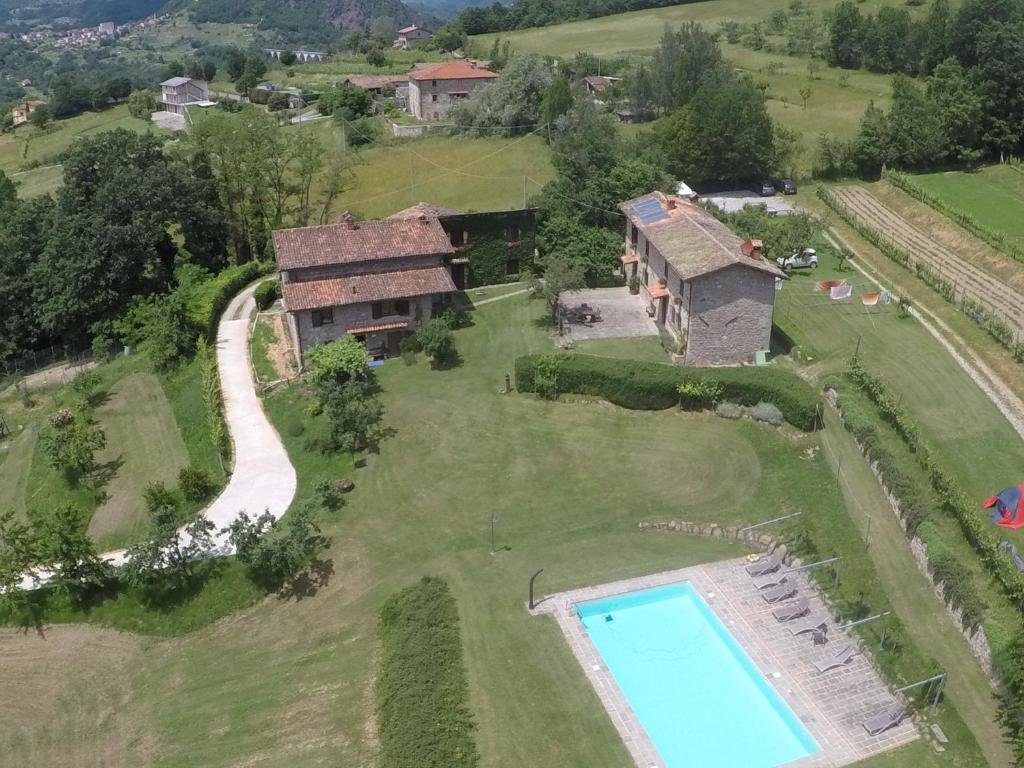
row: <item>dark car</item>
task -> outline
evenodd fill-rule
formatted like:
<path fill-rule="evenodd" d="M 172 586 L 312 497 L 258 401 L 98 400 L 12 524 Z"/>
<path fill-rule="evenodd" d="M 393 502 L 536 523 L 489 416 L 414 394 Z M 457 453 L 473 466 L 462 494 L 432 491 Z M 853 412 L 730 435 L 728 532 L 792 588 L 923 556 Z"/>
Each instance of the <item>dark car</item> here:
<path fill-rule="evenodd" d="M 785 195 L 797 194 L 797 188 L 794 182 L 790 179 L 780 179 L 775 184 L 775 189 Z"/>
<path fill-rule="evenodd" d="M 775 187 L 772 181 L 768 180 L 762 180 L 754 184 L 754 189 L 759 195 L 765 197 L 775 195 Z"/>

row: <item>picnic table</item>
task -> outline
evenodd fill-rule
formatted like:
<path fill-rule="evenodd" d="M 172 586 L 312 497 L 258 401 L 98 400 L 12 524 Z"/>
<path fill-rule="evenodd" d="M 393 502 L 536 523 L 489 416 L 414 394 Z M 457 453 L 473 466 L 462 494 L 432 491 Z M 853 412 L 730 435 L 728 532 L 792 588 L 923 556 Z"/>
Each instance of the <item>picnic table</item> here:
<path fill-rule="evenodd" d="M 601 320 L 600 310 L 585 303 L 574 306 L 563 307 L 563 316 L 571 323 L 589 324 Z"/>

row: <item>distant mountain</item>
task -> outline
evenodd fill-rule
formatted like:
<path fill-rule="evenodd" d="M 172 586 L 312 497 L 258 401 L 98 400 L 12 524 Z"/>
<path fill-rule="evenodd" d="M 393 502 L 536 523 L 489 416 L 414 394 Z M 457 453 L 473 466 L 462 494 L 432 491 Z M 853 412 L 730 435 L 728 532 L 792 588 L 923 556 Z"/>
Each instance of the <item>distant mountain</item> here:
<path fill-rule="evenodd" d="M 168 0 L 36 0 L 32 3 L 25 0 L 0 0 L 0 29 L 15 30 L 26 30 L 39 25 L 53 25 L 57 28 L 66 28 L 94 26 L 106 20 L 121 24 L 145 18 L 164 6 Z"/>
<path fill-rule="evenodd" d="M 171 10 L 185 10 L 195 22 L 254 23 L 265 36 L 300 45 L 325 45 L 336 40 L 339 32 L 361 27 L 369 20 L 378 17 L 390 17 L 400 26 L 415 24 L 429 27 L 438 25 L 441 19 L 429 12 L 412 9 L 400 0 L 171 0 L 167 7 Z"/>

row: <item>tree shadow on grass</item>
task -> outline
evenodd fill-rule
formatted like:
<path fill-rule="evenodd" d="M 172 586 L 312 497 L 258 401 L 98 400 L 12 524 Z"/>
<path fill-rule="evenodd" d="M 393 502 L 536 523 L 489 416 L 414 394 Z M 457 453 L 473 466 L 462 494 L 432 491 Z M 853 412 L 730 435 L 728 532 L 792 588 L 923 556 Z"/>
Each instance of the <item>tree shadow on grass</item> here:
<path fill-rule="evenodd" d="M 436 360 L 431 362 L 431 369 L 441 371 L 452 370 L 460 367 L 464 364 L 464 360 L 460 354 L 454 349 L 452 353 L 442 360 Z"/>
<path fill-rule="evenodd" d="M 314 558 L 305 569 L 297 574 L 280 587 L 277 594 L 280 600 L 289 600 L 293 599 L 297 602 L 303 599 L 315 596 L 320 589 L 327 586 L 335 572 L 333 559 L 329 558 L 325 559 Z"/>
<path fill-rule="evenodd" d="M 150 610 L 167 613 L 189 602 L 200 594 L 210 580 L 221 573 L 226 566 L 224 558 L 211 557 L 194 564 L 190 572 L 163 572 L 155 576 L 143 589 L 142 598 L 145 605 Z"/>
<path fill-rule="evenodd" d="M 101 489 L 113 480 L 124 463 L 124 458 L 120 455 L 109 461 L 97 464 L 89 477 L 89 481 L 94 488 L 98 490 Z"/>

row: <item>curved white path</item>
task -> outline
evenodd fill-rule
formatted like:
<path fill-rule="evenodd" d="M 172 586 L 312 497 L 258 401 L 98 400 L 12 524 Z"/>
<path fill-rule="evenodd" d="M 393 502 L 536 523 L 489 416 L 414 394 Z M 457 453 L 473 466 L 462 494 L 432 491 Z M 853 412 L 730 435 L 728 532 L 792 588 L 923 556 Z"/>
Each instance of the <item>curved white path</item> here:
<path fill-rule="evenodd" d="M 287 511 L 296 493 L 296 474 L 278 434 L 267 418 L 257 395 L 249 355 L 249 338 L 255 305 L 253 293 L 260 280 L 244 289 L 231 302 L 223 314 L 218 327 L 217 357 L 227 425 L 233 445 L 234 467 L 228 484 L 217 498 L 201 514 L 214 523 L 217 554 L 228 555 L 233 551 L 222 531 L 244 511 L 254 517 L 268 510 L 277 520 Z M 32 589 L 49 580 L 53 572 L 46 568 L 37 568 L 34 574 L 27 574 L 21 583 L 23 588 Z M 115 565 L 122 565 L 126 559 L 126 549 L 102 553 L 102 558 Z"/>

